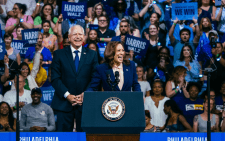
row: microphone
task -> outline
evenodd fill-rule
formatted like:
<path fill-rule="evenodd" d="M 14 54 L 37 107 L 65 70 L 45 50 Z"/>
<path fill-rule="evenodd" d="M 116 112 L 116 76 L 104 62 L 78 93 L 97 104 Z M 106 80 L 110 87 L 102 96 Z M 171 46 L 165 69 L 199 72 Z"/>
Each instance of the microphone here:
<path fill-rule="evenodd" d="M 119 72 L 117 71 L 115 71 L 115 80 L 117 84 L 120 82 L 119 77 Z"/>

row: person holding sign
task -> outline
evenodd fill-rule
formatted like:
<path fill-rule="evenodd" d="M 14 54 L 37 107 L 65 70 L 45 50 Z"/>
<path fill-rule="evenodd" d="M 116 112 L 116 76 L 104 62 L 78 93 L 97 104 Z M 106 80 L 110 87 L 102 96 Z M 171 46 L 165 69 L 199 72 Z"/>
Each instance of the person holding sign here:
<path fill-rule="evenodd" d="M 7 52 L 7 54 L 9 58 L 10 59 L 11 59 L 17 62 L 19 66 L 21 62 L 20 51 L 11 47 L 12 39 L 13 39 L 13 35 L 9 33 L 6 33 L 4 36 L 5 48 Z"/>
<path fill-rule="evenodd" d="M 137 80 L 137 77 L 135 63 L 132 61 L 126 60 L 125 55 L 125 51 L 123 46 L 121 42 L 114 41 L 110 42 L 109 42 L 107 46 L 104 54 L 105 62 L 97 67 L 93 77 L 92 78 L 90 85 L 87 91 L 98 91 L 99 86 L 102 84 L 104 91 L 112 91 L 112 89 L 111 85 L 109 85 L 107 81 L 110 78 L 113 82 L 115 79 L 115 75 L 116 71 L 119 72 L 119 81 L 118 85 L 115 86 L 115 91 L 141 91 L 140 86 L 140 85 Z M 105 73 L 108 72 L 107 74 Z"/>
<path fill-rule="evenodd" d="M 8 19 L 6 23 L 5 31 L 9 33 L 12 33 L 14 38 L 17 38 L 16 29 L 16 28 L 18 25 L 22 25 L 25 29 L 32 29 L 33 27 L 34 22 L 33 21 L 32 17 L 28 15 L 25 15 L 25 13 L 27 9 L 26 5 L 24 4 L 19 3 L 15 3 L 13 7 L 13 10 L 14 16 Z"/>
<path fill-rule="evenodd" d="M 39 33 L 36 46 L 34 47 L 29 47 L 26 53 L 24 61 L 25 62 L 28 64 L 30 64 L 32 61 L 34 57 L 36 51 L 40 52 L 43 56 L 43 62 L 41 63 L 46 64 L 51 64 L 52 62 L 52 57 L 51 53 L 48 48 L 47 48 L 42 45 L 43 39 L 43 35 L 40 31 Z"/>
<path fill-rule="evenodd" d="M 52 34 L 53 34 L 53 30 L 51 30 L 55 27 L 56 21 L 57 23 L 58 18 L 54 17 L 53 6 L 50 4 L 45 4 L 42 9 L 40 15 L 42 16 L 37 16 L 34 20 L 34 28 L 44 29 L 43 28 L 42 23 L 45 19 L 46 20 L 50 21 L 50 26 L 49 33 Z"/>
<path fill-rule="evenodd" d="M 69 29 L 69 40 L 72 44 L 60 50 L 55 50 L 53 61 L 51 67 L 51 81 L 52 85 L 55 90 L 55 93 L 51 105 L 56 113 L 57 119 L 57 131 L 72 132 L 74 125 L 74 118 L 76 118 L 76 129 L 78 132 L 82 132 L 81 123 L 82 106 L 83 100 L 83 93 L 87 88 L 90 83 L 91 78 L 94 74 L 95 69 L 98 64 L 98 59 L 97 54 L 95 51 L 82 47 L 84 40 L 84 35 L 85 33 L 83 28 L 79 25 L 75 25 Z"/>
<path fill-rule="evenodd" d="M 131 36 L 130 29 L 130 25 L 129 20 L 125 19 L 122 19 L 120 23 L 120 27 L 119 28 L 120 32 L 120 36 L 118 36 L 112 37 L 111 41 L 119 41 L 123 43 L 125 43 L 125 38 L 127 34 L 130 34 Z"/>
<path fill-rule="evenodd" d="M 193 19 L 194 24 L 195 22 L 196 28 L 196 34 L 194 38 L 194 40 L 189 42 L 190 34 L 190 30 L 186 28 L 184 28 L 181 30 L 180 31 L 180 35 L 181 41 L 175 39 L 174 35 L 173 35 L 175 28 L 176 24 L 178 23 L 178 19 L 176 19 L 173 24 L 169 32 L 169 36 L 171 44 L 174 48 L 174 59 L 173 63 L 174 63 L 179 59 L 182 48 L 185 45 L 183 44 L 187 44 L 191 45 L 193 52 L 194 55 L 196 53 L 194 52 L 196 47 L 195 47 L 194 43 L 198 43 L 199 42 L 200 34 L 199 27 L 196 19 Z"/>

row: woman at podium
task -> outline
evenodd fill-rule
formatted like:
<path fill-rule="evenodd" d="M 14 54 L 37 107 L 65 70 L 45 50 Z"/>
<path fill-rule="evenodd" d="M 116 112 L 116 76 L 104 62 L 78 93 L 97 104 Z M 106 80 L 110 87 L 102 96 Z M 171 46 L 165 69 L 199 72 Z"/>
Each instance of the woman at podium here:
<path fill-rule="evenodd" d="M 102 86 L 104 91 L 141 91 L 140 86 L 137 80 L 137 77 L 135 63 L 132 61 L 126 60 L 124 48 L 121 42 L 111 41 L 113 42 L 109 42 L 105 50 L 104 55 L 104 59 L 105 59 L 104 63 L 96 67 L 96 71 L 93 76 L 89 87 L 86 91 L 98 91 L 99 86 Z"/>

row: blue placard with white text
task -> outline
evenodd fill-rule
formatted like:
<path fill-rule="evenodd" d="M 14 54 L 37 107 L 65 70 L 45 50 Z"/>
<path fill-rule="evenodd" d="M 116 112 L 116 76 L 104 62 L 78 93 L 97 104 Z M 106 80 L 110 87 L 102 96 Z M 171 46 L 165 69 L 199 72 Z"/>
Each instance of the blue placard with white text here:
<path fill-rule="evenodd" d="M 39 88 L 42 90 L 42 95 L 41 102 L 48 104 L 50 106 L 51 105 L 55 90 L 52 86 L 48 86 L 50 87 L 43 87 Z"/>
<path fill-rule="evenodd" d="M 25 58 L 26 53 L 28 49 L 29 44 L 28 41 L 20 40 L 13 40 L 11 44 L 11 47 L 20 51 L 20 54 L 21 58 Z"/>
<path fill-rule="evenodd" d="M 30 47 L 31 46 L 35 46 L 37 42 L 39 31 L 39 29 L 37 28 L 35 29 L 26 29 L 22 30 L 22 40 L 27 41 L 28 41 Z"/>
<path fill-rule="evenodd" d="M 176 20 L 176 18 L 179 20 L 192 20 L 194 16 L 195 19 L 198 19 L 198 6 L 197 2 L 192 2 L 190 3 L 173 3 L 172 6 L 172 20 Z"/>
<path fill-rule="evenodd" d="M 89 26 L 90 30 L 96 30 L 100 27 L 98 25 L 90 24 Z"/>
<path fill-rule="evenodd" d="M 62 4 L 62 11 L 63 19 L 84 19 L 87 14 L 87 4 L 86 2 L 76 3 L 69 2 L 63 1 Z"/>
<path fill-rule="evenodd" d="M 5 49 L 5 43 L 0 43 L 0 60 L 4 60 L 4 56 L 6 52 Z"/>
<path fill-rule="evenodd" d="M 21 132 L 20 135 L 20 141 L 86 141 L 86 133 L 84 132 Z M 15 141 L 16 139 L 16 132 L 0 132 L 0 141 Z"/>
<path fill-rule="evenodd" d="M 0 26 L 0 43 L 4 42 L 2 41 L 3 37 L 2 36 L 1 23 Z"/>
<path fill-rule="evenodd" d="M 135 51 L 134 52 L 134 55 L 138 55 L 139 56 L 144 57 L 147 51 L 149 45 L 149 41 L 145 39 L 132 36 L 128 35 L 125 37 L 125 41 L 124 48 L 126 52 L 129 52 L 131 50 Z"/>
<path fill-rule="evenodd" d="M 215 0 L 215 6 L 220 6 L 221 4 L 221 0 Z"/>
<path fill-rule="evenodd" d="M 207 133 L 194 133 L 188 132 L 186 133 L 141 133 L 140 136 L 140 141 L 207 141 Z M 220 132 L 218 133 L 211 133 L 211 141 L 224 141 L 225 137 L 225 133 L 224 132 Z"/>

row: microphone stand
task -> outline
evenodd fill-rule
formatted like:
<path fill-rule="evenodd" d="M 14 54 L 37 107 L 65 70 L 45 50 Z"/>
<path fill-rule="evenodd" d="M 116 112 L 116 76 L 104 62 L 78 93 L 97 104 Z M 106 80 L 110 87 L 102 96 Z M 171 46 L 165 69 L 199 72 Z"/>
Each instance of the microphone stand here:
<path fill-rule="evenodd" d="M 16 105 L 17 109 L 16 108 L 17 112 L 16 127 L 16 141 L 19 141 L 20 139 L 20 131 L 19 116 L 19 72 L 16 73 L 17 79 L 17 85 L 16 86 L 17 90 L 16 88 L 17 95 L 16 96 L 17 100 L 15 101 L 17 101 Z"/>

